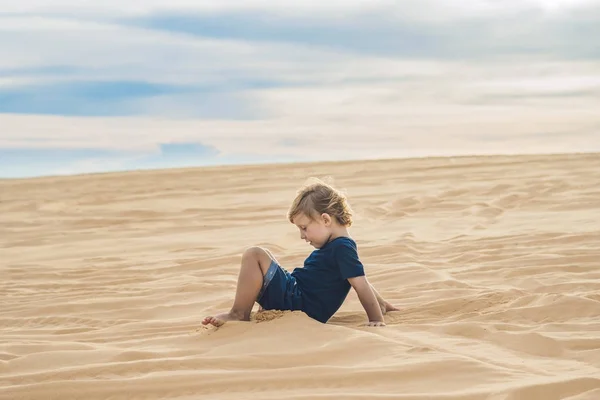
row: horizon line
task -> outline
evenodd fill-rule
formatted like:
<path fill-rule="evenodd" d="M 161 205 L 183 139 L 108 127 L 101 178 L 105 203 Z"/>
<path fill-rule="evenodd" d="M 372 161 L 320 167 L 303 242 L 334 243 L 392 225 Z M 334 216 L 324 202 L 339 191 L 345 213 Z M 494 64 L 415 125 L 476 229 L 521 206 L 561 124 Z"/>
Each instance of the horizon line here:
<path fill-rule="evenodd" d="M 166 173 L 202 170 L 252 168 L 259 168 L 274 165 L 279 165 L 291 167 L 296 166 L 324 164 L 351 164 L 359 162 L 369 163 L 435 159 L 497 158 L 506 157 L 510 158 L 521 157 L 556 157 L 573 155 L 574 156 L 587 156 L 600 155 L 600 150 L 592 150 L 590 151 L 572 151 L 558 152 L 554 151 L 544 152 L 480 152 L 439 155 L 416 155 L 378 158 L 374 157 L 330 160 L 290 161 L 271 161 L 212 164 L 206 165 L 171 167 L 155 168 L 139 168 L 105 171 L 40 175 L 34 175 L 22 177 L 0 177 L 0 184 L 10 182 L 44 180 L 62 178 L 66 179 L 96 176 L 119 175 L 137 173 Z"/>

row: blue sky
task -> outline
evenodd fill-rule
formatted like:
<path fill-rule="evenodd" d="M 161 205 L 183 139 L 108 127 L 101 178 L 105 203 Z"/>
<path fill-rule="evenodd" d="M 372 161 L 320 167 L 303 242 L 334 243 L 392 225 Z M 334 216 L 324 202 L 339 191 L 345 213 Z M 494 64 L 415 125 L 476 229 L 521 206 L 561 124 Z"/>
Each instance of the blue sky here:
<path fill-rule="evenodd" d="M 393 2 L 378 0 L 313 1 L 297 2 L 261 0 L 227 1 L 152 0 L 129 4 L 108 0 L 90 7 L 73 0 L 0 2 L 0 178 L 252 162 L 304 161 L 459 154 L 584 151 L 598 151 L 600 144 L 600 47 L 594 38 L 600 37 L 600 0 L 531 0 L 494 2 L 476 0 L 458 5 L 450 0 Z"/>

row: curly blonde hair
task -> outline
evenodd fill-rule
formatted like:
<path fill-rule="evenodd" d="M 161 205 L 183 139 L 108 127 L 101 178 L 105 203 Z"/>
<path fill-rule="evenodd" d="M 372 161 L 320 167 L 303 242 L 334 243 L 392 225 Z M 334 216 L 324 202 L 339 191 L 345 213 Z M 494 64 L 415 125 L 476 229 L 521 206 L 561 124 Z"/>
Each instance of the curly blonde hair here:
<path fill-rule="evenodd" d="M 310 178 L 303 187 L 299 189 L 295 198 L 288 212 L 288 220 L 293 223 L 294 218 L 301 213 L 312 219 L 314 219 L 324 213 L 328 214 L 337 221 L 340 225 L 348 227 L 352 225 L 352 221 L 353 212 L 347 201 L 346 195 L 331 185 L 317 178 Z"/>

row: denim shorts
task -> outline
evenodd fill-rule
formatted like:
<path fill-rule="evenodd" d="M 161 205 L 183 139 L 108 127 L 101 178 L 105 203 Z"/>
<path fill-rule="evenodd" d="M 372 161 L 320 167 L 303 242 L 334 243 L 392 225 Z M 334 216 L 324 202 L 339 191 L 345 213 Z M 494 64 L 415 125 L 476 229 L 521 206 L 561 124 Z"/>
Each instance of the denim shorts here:
<path fill-rule="evenodd" d="M 271 261 L 269 268 L 263 279 L 263 285 L 257 297 L 257 302 L 261 305 L 264 310 L 289 310 L 293 311 L 302 309 L 302 303 L 301 292 L 297 285 L 296 280 L 291 274 L 274 261 Z"/>

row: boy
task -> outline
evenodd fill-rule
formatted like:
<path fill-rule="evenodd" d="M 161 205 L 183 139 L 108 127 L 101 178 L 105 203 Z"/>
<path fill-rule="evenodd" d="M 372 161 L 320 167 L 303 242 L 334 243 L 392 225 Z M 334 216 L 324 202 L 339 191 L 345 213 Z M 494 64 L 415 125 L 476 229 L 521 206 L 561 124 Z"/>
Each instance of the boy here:
<path fill-rule="evenodd" d="M 383 315 L 387 312 L 399 310 L 382 298 L 366 279 L 364 268 L 358 256 L 356 244 L 347 231 L 352 223 L 352 211 L 343 194 L 324 182 L 317 180 L 299 191 L 288 212 L 288 220 L 299 228 L 301 238 L 317 249 L 305 260 L 303 268 L 296 268 L 291 274 L 283 269 L 268 250 L 258 247 L 251 247 L 243 253 L 234 303 L 229 312 L 206 317 L 201 324 L 219 326 L 230 320 L 248 321 L 255 301 L 265 310 L 299 310 L 305 312 L 309 317 L 324 323 L 341 307 L 351 287 L 355 290 L 363 307 L 367 313 L 369 326 L 385 326 Z"/>

